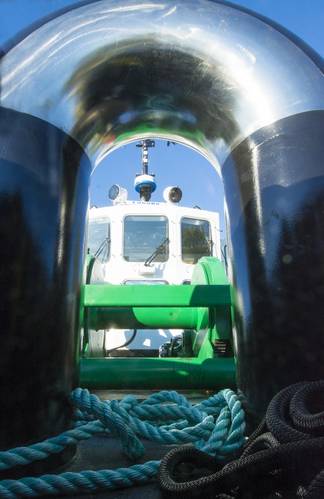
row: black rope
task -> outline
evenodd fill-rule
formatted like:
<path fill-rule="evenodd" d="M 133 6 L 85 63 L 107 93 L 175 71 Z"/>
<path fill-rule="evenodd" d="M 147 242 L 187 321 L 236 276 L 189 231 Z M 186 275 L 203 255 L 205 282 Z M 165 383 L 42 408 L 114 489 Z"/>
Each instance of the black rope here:
<path fill-rule="evenodd" d="M 315 478 L 312 481 L 309 487 L 305 496 L 305 499 L 314 499 L 323 498 L 324 496 L 324 470 L 321 471 L 321 472 L 317 474 Z"/>
<path fill-rule="evenodd" d="M 300 383 L 288 387 L 277 394 L 269 405 L 265 419 L 251 436 L 239 459 L 231 462 L 220 468 L 213 458 L 192 447 L 171 450 L 161 461 L 159 475 L 160 486 L 166 497 L 219 497 L 224 494 L 232 498 L 248 499 L 279 498 L 287 499 L 301 497 L 308 499 L 324 499 L 324 493 L 324 402 L 324 381 Z M 188 469 L 193 471 L 188 475 Z"/>

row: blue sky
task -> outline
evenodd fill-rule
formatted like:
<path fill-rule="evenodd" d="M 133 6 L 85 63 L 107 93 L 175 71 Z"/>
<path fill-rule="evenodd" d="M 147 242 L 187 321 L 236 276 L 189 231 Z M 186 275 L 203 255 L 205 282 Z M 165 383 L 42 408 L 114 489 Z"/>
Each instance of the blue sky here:
<path fill-rule="evenodd" d="M 162 193 L 164 188 L 169 185 L 180 185 L 183 190 L 183 205 L 198 205 L 205 209 L 223 211 L 223 196 L 222 183 L 217 174 L 206 160 L 192 151 L 179 145 L 167 147 L 164 142 L 158 142 L 155 148 L 150 151 L 150 168 L 156 175 L 158 189 L 153 199 L 158 201 L 162 199 Z M 324 51 L 324 37 L 323 33 L 324 19 L 324 0 L 244 0 L 238 1 L 232 0 L 232 2 L 251 9 L 278 22 L 296 34 L 310 45 L 322 55 Z M 131 144 L 114 152 L 100 164 L 92 176 L 91 189 L 91 203 L 100 206 L 107 204 L 107 194 L 110 186 L 114 183 L 119 183 L 128 189 L 130 198 L 136 198 L 133 186 L 134 174 L 140 171 L 140 149 Z M 76 0 L 0 0 L 0 47 L 16 34 L 41 18 L 71 4 L 76 4 Z"/>

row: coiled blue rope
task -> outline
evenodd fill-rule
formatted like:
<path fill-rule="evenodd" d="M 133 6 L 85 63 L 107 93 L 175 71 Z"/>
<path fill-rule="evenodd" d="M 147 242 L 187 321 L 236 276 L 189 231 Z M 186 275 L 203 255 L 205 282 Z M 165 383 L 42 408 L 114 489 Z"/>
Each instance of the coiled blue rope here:
<path fill-rule="evenodd" d="M 243 410 L 236 394 L 228 389 L 223 390 L 200 403 L 193 405 L 182 395 L 174 391 L 162 391 L 151 395 L 143 401 L 129 395 L 120 401 L 101 400 L 95 395 L 90 393 L 85 389 L 77 388 L 71 395 L 76 411 L 75 427 L 58 436 L 27 447 L 21 447 L 0 453 L 0 471 L 19 465 L 25 465 L 45 458 L 52 454 L 60 452 L 67 446 L 88 438 L 96 434 L 104 432 L 120 439 L 122 450 L 129 458 L 136 460 L 144 455 L 144 447 L 139 438 L 149 439 L 164 444 L 179 444 L 192 443 L 197 448 L 221 460 L 241 447 L 244 442 L 245 423 Z M 73 472 L 22 478 L 18 480 L 0 480 L 0 497 L 9 499 L 47 495 L 73 494 L 117 489 L 145 483 L 153 479 L 157 473 L 160 461 L 150 461 L 143 464 L 135 464 L 127 468 L 108 470 Z"/>

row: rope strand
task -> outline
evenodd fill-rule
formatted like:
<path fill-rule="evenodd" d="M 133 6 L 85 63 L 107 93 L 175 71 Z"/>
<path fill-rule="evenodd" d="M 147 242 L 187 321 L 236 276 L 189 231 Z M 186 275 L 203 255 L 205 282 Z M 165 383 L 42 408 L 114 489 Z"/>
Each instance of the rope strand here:
<path fill-rule="evenodd" d="M 105 432 L 107 436 L 119 437 L 124 454 L 135 461 L 144 455 L 144 447 L 139 438 L 147 439 L 164 444 L 194 444 L 196 448 L 204 450 L 216 458 L 215 462 L 224 459 L 229 453 L 237 450 L 243 445 L 245 426 L 243 410 L 236 394 L 232 391 L 227 389 L 194 406 L 182 395 L 174 391 L 162 391 L 151 395 L 143 401 L 129 395 L 119 401 L 102 400 L 85 389 L 77 388 L 71 395 L 75 410 L 76 419 L 74 428 L 48 440 L 26 447 L 20 447 L 4 452 L 0 452 L 0 471 L 19 465 L 25 465 L 45 458 L 54 453 L 62 451 L 65 446 L 87 439 L 96 434 Z M 84 471 L 76 473 L 68 472 L 57 475 L 48 474 L 38 477 L 25 477 L 18 480 L 0 480 L 0 498 L 11 499 L 49 495 L 54 496 L 88 492 L 93 492 L 118 489 L 149 482 L 156 477 L 161 461 L 150 461 L 143 464 L 135 464 L 127 468 L 121 468 L 114 470 Z"/>

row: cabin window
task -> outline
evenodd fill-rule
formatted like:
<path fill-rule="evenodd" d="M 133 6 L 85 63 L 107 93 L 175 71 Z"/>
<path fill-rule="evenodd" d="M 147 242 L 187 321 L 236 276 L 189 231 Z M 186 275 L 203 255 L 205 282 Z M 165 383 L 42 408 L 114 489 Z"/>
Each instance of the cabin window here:
<path fill-rule="evenodd" d="M 208 221 L 204 220 L 188 218 L 183 218 L 181 221 L 181 231 L 182 253 L 182 259 L 185 263 L 194 264 L 203 256 L 210 256 L 212 253 L 212 245 L 210 224 Z"/>
<path fill-rule="evenodd" d="M 103 263 L 109 260 L 110 254 L 110 222 L 106 219 L 97 219 L 89 221 L 88 230 L 88 244 L 87 242 L 88 251 L 91 255 L 95 256 Z"/>
<path fill-rule="evenodd" d="M 125 260 L 133 262 L 143 262 L 150 261 L 150 263 L 167 261 L 169 254 L 168 221 L 166 217 L 162 216 L 127 216 L 124 220 L 124 256 Z"/>

